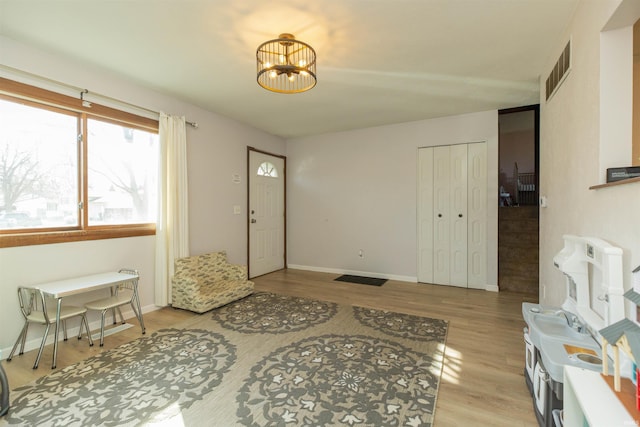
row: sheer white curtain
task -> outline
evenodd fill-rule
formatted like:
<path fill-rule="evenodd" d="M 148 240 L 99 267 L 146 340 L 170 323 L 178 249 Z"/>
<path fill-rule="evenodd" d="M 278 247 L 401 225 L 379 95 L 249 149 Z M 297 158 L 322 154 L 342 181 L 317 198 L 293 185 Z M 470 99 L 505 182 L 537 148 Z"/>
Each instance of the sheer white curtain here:
<path fill-rule="evenodd" d="M 174 270 L 174 259 L 189 255 L 188 193 L 186 135 L 185 117 L 170 116 L 161 112 L 159 119 L 159 137 L 161 149 L 159 170 L 158 199 L 158 216 L 156 228 L 155 287 L 155 304 L 159 306 L 167 306 L 171 301 L 171 280 Z"/>

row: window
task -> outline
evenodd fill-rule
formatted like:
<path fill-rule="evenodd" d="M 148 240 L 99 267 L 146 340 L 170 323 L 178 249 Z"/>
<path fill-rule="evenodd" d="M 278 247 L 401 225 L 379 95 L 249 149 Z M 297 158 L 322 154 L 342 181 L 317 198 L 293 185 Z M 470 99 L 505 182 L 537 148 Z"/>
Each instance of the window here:
<path fill-rule="evenodd" d="M 258 176 L 262 176 L 276 178 L 278 177 L 278 173 L 276 168 L 272 163 L 268 162 L 263 162 L 259 167 L 257 173 Z"/>
<path fill-rule="evenodd" d="M 158 134 L 92 119 L 88 119 L 88 221 L 89 225 L 150 223 L 156 221 L 157 190 Z"/>
<path fill-rule="evenodd" d="M 155 234 L 159 141 L 156 121 L 95 104 L 83 106 L 80 100 L 0 78 L 0 247 Z"/>

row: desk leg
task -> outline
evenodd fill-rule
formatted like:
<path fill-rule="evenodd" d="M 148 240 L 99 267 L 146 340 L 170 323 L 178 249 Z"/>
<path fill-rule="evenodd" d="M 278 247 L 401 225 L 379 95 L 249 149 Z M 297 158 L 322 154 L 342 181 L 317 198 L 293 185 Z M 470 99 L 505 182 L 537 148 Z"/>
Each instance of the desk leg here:
<path fill-rule="evenodd" d="M 54 345 L 53 356 L 52 369 L 56 368 L 57 355 L 58 345 L 58 340 L 60 324 L 61 306 L 62 302 L 62 298 L 57 298 L 57 302 L 56 323 L 54 337 Z"/>

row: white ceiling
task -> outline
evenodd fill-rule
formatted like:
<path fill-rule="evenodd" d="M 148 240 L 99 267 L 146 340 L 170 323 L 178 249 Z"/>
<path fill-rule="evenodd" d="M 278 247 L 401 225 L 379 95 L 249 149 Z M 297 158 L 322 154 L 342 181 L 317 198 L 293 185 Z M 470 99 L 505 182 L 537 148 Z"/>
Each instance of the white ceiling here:
<path fill-rule="evenodd" d="M 0 35 L 103 68 L 129 80 L 279 136 L 287 138 L 539 103 L 538 80 L 545 64 L 560 52 L 554 52 L 579 0 L 274 0 L 142 0 L 120 1 L 98 0 L 0 0 Z M 286 31 L 316 48 L 318 85 L 309 92 L 292 95 L 270 93 L 256 84 L 255 50 L 261 42 L 275 38 Z"/>

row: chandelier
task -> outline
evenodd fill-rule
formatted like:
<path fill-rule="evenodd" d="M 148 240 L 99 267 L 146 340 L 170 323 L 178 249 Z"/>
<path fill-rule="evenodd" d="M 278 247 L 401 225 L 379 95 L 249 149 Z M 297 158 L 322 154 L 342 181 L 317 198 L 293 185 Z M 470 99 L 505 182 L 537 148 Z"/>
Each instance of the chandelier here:
<path fill-rule="evenodd" d="M 257 59 L 257 81 L 259 85 L 268 90 L 280 93 L 298 93 L 306 91 L 316 86 L 316 52 L 309 44 L 296 40 L 292 34 L 284 33 L 279 35 L 279 38 L 262 43 L 257 49 L 256 55 Z"/>

